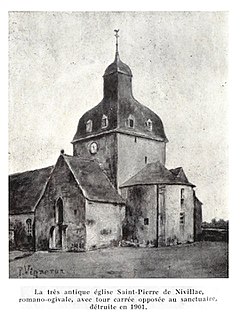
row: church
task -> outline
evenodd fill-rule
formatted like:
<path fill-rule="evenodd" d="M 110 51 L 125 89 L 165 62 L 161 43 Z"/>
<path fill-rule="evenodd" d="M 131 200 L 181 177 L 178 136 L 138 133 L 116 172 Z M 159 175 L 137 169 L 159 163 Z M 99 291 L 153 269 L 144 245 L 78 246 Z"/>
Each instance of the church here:
<path fill-rule="evenodd" d="M 201 238 L 202 204 L 195 194 L 195 185 L 189 181 L 182 167 L 169 169 L 165 168 L 167 139 L 162 121 L 159 116 L 135 99 L 132 92 L 132 72 L 128 65 L 121 61 L 118 48 L 118 31 L 116 30 L 116 46 L 115 59 L 106 69 L 103 76 L 103 99 L 94 107 L 85 113 L 79 120 L 76 132 L 71 142 L 73 146 L 73 155 L 67 155 L 62 149 L 55 165 L 45 168 L 9 175 L 9 246 L 11 250 L 20 249 L 39 251 L 84 251 L 113 246 L 127 245 L 156 247 L 194 242 Z"/>

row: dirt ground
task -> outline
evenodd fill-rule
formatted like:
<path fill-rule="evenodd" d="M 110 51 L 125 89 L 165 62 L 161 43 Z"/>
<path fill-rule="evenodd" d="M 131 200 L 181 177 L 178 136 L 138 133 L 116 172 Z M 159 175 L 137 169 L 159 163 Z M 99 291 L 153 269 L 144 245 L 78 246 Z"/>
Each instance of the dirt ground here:
<path fill-rule="evenodd" d="M 9 272 L 10 278 L 221 278 L 228 277 L 228 244 L 224 242 L 200 242 L 196 243 L 172 247 L 150 248 L 129 248 L 118 247 L 78 253 L 64 252 L 36 252 L 32 254 L 28 253 L 14 252 L 10 253 Z"/>

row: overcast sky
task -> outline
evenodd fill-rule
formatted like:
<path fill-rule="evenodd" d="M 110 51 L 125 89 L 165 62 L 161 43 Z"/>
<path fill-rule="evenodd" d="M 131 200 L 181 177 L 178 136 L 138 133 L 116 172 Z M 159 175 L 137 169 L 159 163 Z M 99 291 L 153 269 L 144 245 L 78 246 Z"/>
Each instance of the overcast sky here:
<path fill-rule="evenodd" d="M 203 203 L 203 218 L 208 221 L 214 217 L 228 219 L 227 200 L 227 148 L 228 144 L 227 111 L 227 41 L 228 35 L 227 14 L 223 12 L 101 12 L 15 12 L 9 14 L 9 58 L 10 66 L 9 85 L 9 173 L 35 169 L 55 164 L 61 148 L 67 153 L 72 154 L 71 142 L 76 131 L 79 118 L 102 99 L 103 83 L 102 76 L 106 68 L 114 59 L 115 46 L 114 29 L 120 29 L 119 48 L 121 60 L 130 66 L 133 73 L 133 94 L 138 101 L 149 107 L 161 117 L 169 142 L 167 146 L 167 169 L 182 166 L 189 180 L 197 186 L 196 191 L 199 198 Z"/>

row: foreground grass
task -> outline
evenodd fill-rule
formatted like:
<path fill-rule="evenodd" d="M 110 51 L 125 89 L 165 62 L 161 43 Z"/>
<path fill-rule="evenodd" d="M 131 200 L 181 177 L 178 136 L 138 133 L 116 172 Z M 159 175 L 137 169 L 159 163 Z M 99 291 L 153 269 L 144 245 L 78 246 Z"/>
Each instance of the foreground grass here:
<path fill-rule="evenodd" d="M 23 255 L 22 258 L 11 258 L 11 253 L 9 266 L 10 278 L 92 278 L 219 278 L 228 277 L 228 244 L 223 242 L 201 242 L 197 243 L 172 247 L 150 248 L 115 248 L 103 249 L 89 252 L 73 253 L 68 252 L 64 253 L 37 252 L 30 255 Z"/>

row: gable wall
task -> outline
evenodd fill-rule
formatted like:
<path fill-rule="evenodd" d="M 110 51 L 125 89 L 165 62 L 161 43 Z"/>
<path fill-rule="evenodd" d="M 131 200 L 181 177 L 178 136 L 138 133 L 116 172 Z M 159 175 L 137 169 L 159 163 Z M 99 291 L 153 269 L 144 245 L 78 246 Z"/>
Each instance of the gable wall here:
<path fill-rule="evenodd" d="M 76 250 L 84 246 L 85 242 L 85 199 L 78 186 L 71 172 L 61 156 L 58 161 L 42 198 L 36 209 L 36 221 L 35 225 L 36 243 L 36 250 L 49 250 L 50 231 L 51 227 L 55 227 L 57 233 L 57 225 L 55 216 L 56 212 L 56 202 L 59 197 L 61 197 L 63 201 L 63 224 L 67 226 L 65 244 L 64 250 Z"/>

